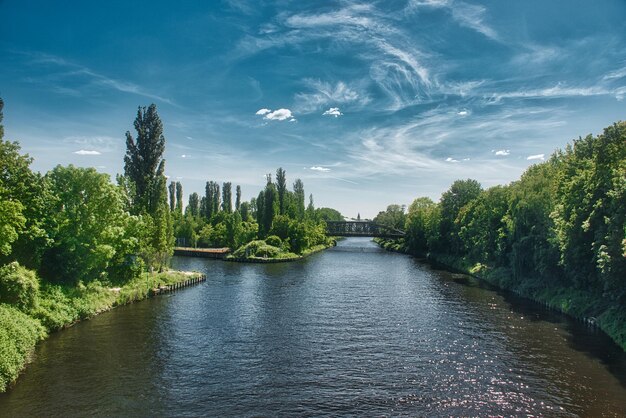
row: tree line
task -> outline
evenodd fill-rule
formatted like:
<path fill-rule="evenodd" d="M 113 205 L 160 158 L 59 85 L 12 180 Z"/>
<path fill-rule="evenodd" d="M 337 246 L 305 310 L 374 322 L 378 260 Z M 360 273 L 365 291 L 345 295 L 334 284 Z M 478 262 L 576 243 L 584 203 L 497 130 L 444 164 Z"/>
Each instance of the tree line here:
<path fill-rule="evenodd" d="M 385 244 L 421 256 L 426 256 L 445 261 L 456 260 L 455 264 L 494 279 L 503 287 L 518 289 L 531 296 L 537 296 L 550 287 L 572 295 L 582 292 L 595 295 L 600 302 L 583 314 L 591 316 L 599 315 L 607 306 L 626 306 L 626 122 L 620 122 L 606 128 L 602 134 L 578 139 L 564 149 L 556 151 L 547 161 L 532 166 L 525 171 L 520 179 L 509 184 L 483 189 L 478 181 L 470 179 L 455 181 L 436 203 L 426 196 L 415 199 L 406 212 L 400 205 L 391 205 L 377 216 L 375 221 L 406 230 L 406 237 L 400 242 Z M 621 339 L 626 343 L 626 310 L 617 308 L 623 324 Z M 576 296 L 561 299 L 565 311 L 572 309 Z"/>

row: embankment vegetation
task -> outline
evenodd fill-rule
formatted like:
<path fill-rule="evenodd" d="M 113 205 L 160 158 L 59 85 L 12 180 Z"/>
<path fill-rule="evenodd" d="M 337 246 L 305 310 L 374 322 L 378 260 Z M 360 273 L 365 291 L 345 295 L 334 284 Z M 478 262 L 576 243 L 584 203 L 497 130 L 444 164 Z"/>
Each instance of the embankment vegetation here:
<path fill-rule="evenodd" d="M 547 161 L 531 166 L 518 181 L 484 190 L 476 180 L 456 180 L 437 203 L 426 197 L 416 198 L 406 212 L 400 205 L 390 205 L 375 221 L 395 227 L 404 226 L 406 237 L 400 240 L 377 240 L 386 248 L 428 258 L 483 278 L 501 288 L 508 289 L 579 318 L 591 318 L 619 344 L 626 350 L 626 123 L 620 122 L 606 128 L 602 134 L 578 139 L 564 149 L 556 151 Z"/>

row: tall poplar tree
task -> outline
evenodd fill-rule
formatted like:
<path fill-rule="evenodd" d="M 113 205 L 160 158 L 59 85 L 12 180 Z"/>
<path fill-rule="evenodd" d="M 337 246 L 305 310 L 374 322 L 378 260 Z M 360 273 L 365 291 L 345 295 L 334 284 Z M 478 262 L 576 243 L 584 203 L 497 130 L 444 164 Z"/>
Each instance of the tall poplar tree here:
<path fill-rule="evenodd" d="M 165 162 L 163 155 L 165 148 L 165 138 L 163 134 L 163 126 L 156 109 L 156 105 L 152 104 L 148 107 L 139 107 L 134 124 L 137 133 L 136 140 L 128 130 L 126 136 L 125 174 L 128 180 L 133 185 L 130 189 L 131 197 L 131 211 L 136 214 L 148 215 L 151 219 L 150 227 L 147 233 L 147 248 L 143 252 L 145 261 L 152 267 L 162 268 L 168 256 L 172 254 L 174 237 L 170 213 L 168 209 L 166 178 L 164 174 Z"/>
<path fill-rule="evenodd" d="M 294 194 L 295 198 L 296 210 L 298 219 L 303 219 L 305 214 L 305 194 L 303 182 L 297 178 L 293 185 Z"/>
<path fill-rule="evenodd" d="M 279 214 L 282 215 L 285 213 L 286 208 L 285 199 L 287 190 L 286 179 L 286 173 L 281 167 L 276 170 L 276 187 L 278 198 Z"/>
<path fill-rule="evenodd" d="M 186 211 L 187 211 L 192 215 L 190 216 L 196 217 L 199 215 L 200 211 L 200 199 L 198 194 L 194 192 L 194 193 L 190 194 L 188 204 Z"/>
<path fill-rule="evenodd" d="M 236 187 L 236 194 L 235 209 L 236 211 L 240 211 L 241 203 L 241 188 L 238 184 Z"/>
<path fill-rule="evenodd" d="M 152 104 L 148 107 L 139 107 L 134 124 L 137 133 L 136 140 L 128 130 L 126 134 L 126 141 L 127 149 L 124 159 L 125 165 L 124 170 L 126 175 L 133 184 L 132 209 L 136 214 L 147 213 L 153 215 L 157 212 L 158 207 L 163 196 L 159 184 L 164 175 L 165 162 L 163 155 L 165 148 L 165 138 L 163 134 L 163 126 L 156 109 L 156 105 Z"/>
<path fill-rule="evenodd" d="M 183 191 L 181 182 L 176 182 L 176 209 L 181 215 L 183 211 Z"/>
<path fill-rule="evenodd" d="M 169 195 L 169 202 L 170 210 L 174 212 L 175 206 L 175 195 L 176 183 L 173 181 L 171 181 L 168 187 Z"/>
<path fill-rule="evenodd" d="M 230 182 L 224 182 L 223 185 L 223 191 L 222 189 L 223 197 L 222 208 L 224 212 L 228 213 L 232 213 L 232 183 Z"/>

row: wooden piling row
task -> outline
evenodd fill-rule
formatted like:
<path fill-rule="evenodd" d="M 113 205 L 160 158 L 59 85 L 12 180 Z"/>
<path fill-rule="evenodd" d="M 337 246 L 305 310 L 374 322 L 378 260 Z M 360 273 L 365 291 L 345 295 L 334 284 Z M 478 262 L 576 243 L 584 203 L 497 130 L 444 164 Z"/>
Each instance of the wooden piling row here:
<path fill-rule="evenodd" d="M 206 275 L 202 274 L 194 277 L 184 281 L 169 285 L 162 285 L 156 288 L 151 289 L 151 295 L 153 296 L 175 291 L 201 283 L 206 281 Z"/>

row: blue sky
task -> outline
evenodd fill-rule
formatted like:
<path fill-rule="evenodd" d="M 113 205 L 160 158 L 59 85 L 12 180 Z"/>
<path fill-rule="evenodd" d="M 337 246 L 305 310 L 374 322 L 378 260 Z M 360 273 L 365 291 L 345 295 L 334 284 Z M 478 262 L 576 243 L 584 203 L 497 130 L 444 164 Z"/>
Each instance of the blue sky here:
<path fill-rule="evenodd" d="M 264 174 L 283 166 L 290 181 L 302 178 L 307 193 L 313 193 L 317 206 L 335 207 L 347 216 L 373 216 L 390 203 L 409 204 L 415 197 L 428 196 L 436 200 L 456 178 L 475 178 L 485 187 L 512 182 L 527 168 L 580 135 L 600 133 L 603 127 L 626 117 L 626 1 L 495 1 L 415 0 L 369 2 L 347 1 L 189 1 L 178 4 L 162 1 L 57 2 L 0 0 L 0 95 L 5 101 L 5 139 L 17 140 L 35 160 L 33 168 L 44 172 L 58 164 L 90 165 L 111 174 L 123 171 L 124 133 L 131 129 L 138 105 L 156 104 L 166 130 L 166 175 L 183 183 L 185 193 L 202 191 L 207 180 L 228 181 L 241 185 L 245 199 L 254 196 L 264 184 Z"/>

